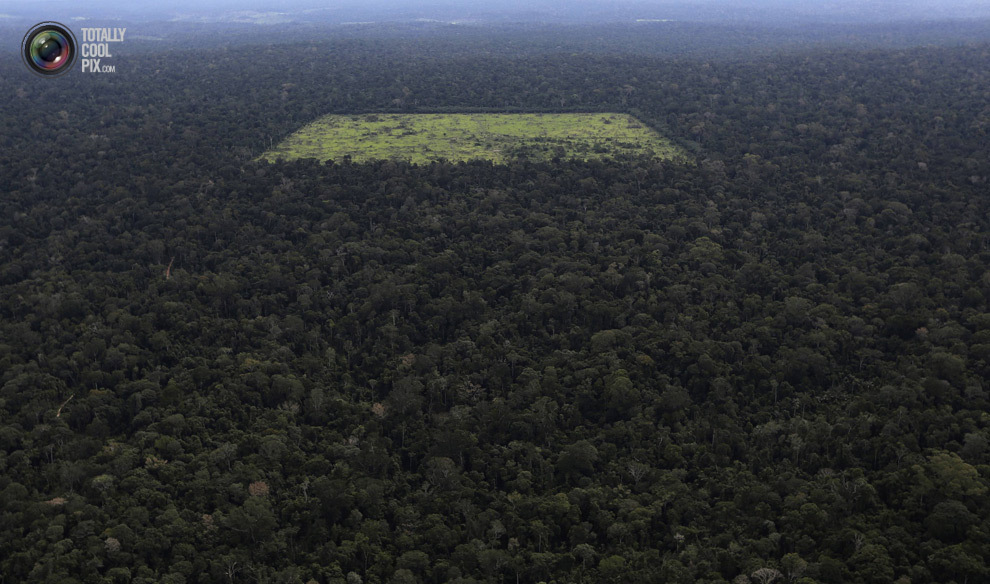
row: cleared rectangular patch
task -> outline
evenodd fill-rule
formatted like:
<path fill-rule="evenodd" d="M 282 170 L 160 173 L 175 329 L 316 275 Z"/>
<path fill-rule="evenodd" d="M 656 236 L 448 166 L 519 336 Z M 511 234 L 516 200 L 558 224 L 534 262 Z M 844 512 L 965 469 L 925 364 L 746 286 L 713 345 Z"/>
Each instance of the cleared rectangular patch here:
<path fill-rule="evenodd" d="M 484 159 L 499 163 L 523 157 L 535 160 L 550 160 L 556 157 L 581 159 L 644 155 L 661 158 L 688 158 L 684 152 L 658 133 L 628 114 L 614 113 L 541 113 L 507 114 L 478 113 L 474 114 L 384 114 L 330 115 L 323 117 L 294 133 L 259 158 L 270 161 L 308 158 L 341 160 L 346 156 L 357 162 L 379 159 L 400 159 L 421 163 L 442 159 L 453 161 Z"/>

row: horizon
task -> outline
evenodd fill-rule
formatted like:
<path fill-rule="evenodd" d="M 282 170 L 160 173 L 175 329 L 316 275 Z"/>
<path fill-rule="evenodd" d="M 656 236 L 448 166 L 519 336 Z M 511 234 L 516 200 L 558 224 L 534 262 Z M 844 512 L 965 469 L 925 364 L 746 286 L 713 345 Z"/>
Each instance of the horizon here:
<path fill-rule="evenodd" d="M 656 1 L 626 0 L 591 0 L 568 2 L 561 0 L 509 0 L 492 9 L 491 4 L 475 0 L 404 2 L 373 0 L 369 2 L 346 1 L 330 7 L 314 0 L 251 0 L 240 2 L 234 0 L 180 1 L 147 5 L 111 0 L 98 0 L 83 7 L 67 0 L 55 0 L 39 6 L 25 0 L 7 2 L 0 12 L 0 21 L 109 19 L 131 22 L 165 21 L 186 22 L 242 22 L 258 24 L 376 22 L 429 20 L 469 23 L 601 23 L 664 20 L 717 23 L 808 24 L 812 23 L 873 24 L 893 22 L 947 20 L 979 20 L 990 18 L 990 3 L 973 0 L 956 0 L 939 2 L 879 0 L 834 0 L 828 3 L 778 0 L 746 0 L 742 2 L 723 0 L 660 0 Z"/>

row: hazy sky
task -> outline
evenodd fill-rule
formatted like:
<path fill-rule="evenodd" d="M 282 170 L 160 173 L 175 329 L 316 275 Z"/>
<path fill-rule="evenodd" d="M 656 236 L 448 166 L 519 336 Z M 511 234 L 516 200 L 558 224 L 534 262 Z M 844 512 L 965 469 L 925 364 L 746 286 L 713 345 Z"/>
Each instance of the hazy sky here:
<path fill-rule="evenodd" d="M 877 22 L 895 20 L 920 20 L 972 18 L 990 18 L 990 0 L 499 0 L 421 0 L 411 1 L 377 0 L 166 0 L 159 2 L 112 0 L 43 0 L 0 0 L 0 19 L 53 20 L 79 18 L 110 18 L 149 20 L 245 18 L 245 12 L 280 13 L 268 15 L 268 21 L 305 20 L 347 21 L 352 20 L 402 20 L 425 18 L 442 20 L 591 21 L 618 21 L 642 19 L 663 19 L 709 21 L 768 21 Z M 256 14 L 247 16 L 262 24 L 267 20 Z"/>

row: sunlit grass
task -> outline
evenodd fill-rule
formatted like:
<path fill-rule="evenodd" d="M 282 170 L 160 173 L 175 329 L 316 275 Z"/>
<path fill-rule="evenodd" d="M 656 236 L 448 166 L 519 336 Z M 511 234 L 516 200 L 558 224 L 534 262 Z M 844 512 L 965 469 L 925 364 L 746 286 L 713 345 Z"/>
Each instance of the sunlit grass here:
<path fill-rule="evenodd" d="M 346 156 L 357 162 L 375 159 L 402 159 L 417 163 L 443 159 L 454 161 L 486 159 L 499 163 L 522 157 L 537 160 L 549 160 L 553 158 L 598 158 L 625 155 L 645 155 L 663 158 L 686 158 L 686 154 L 658 133 L 629 115 L 620 113 L 500 114 L 389 114 L 327 115 L 301 129 L 259 158 L 266 160 L 309 158 L 339 160 Z"/>

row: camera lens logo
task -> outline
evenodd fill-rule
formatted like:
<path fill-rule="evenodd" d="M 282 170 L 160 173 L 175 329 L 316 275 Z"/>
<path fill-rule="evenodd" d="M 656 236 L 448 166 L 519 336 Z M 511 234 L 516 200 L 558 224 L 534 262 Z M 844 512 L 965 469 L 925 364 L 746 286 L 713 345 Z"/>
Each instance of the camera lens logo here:
<path fill-rule="evenodd" d="M 44 22 L 35 26 L 26 34 L 22 43 L 22 58 L 29 69 L 43 76 L 57 76 L 69 71 L 76 58 L 77 52 L 75 38 L 67 27 L 55 22 Z"/>

